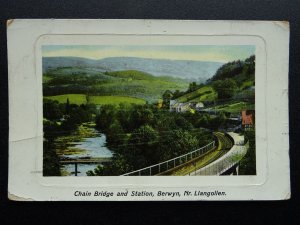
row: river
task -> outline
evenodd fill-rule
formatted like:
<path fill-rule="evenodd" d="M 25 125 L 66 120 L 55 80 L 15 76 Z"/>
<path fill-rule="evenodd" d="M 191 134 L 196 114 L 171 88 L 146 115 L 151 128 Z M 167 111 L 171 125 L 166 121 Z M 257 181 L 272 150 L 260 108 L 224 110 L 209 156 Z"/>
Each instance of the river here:
<path fill-rule="evenodd" d="M 78 151 L 77 151 L 72 154 L 62 154 L 61 157 L 66 158 L 72 159 L 79 158 L 104 158 L 108 157 L 108 158 L 112 157 L 112 153 L 106 146 L 106 138 L 105 134 L 101 133 L 100 133 L 93 128 L 91 128 L 93 132 L 93 137 L 83 138 L 84 139 L 78 142 L 72 142 L 70 146 L 69 145 L 67 150 L 74 149 L 80 150 Z M 87 176 L 86 172 L 90 170 L 93 170 L 98 166 L 94 164 L 78 164 L 78 172 L 77 176 Z M 75 166 L 74 164 L 66 164 L 68 165 L 63 165 L 62 170 L 63 174 L 67 176 L 74 176 Z"/>

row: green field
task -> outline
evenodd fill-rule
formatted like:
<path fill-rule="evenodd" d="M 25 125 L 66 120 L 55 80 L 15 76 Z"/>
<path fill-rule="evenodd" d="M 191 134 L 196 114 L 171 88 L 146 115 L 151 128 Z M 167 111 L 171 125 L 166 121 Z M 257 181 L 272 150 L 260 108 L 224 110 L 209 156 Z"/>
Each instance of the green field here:
<path fill-rule="evenodd" d="M 89 103 L 95 104 L 98 105 L 109 104 L 113 104 L 117 105 L 121 103 L 125 103 L 130 104 L 130 103 L 139 104 L 145 104 L 146 102 L 145 100 L 137 98 L 124 96 L 90 96 L 89 99 Z M 87 103 L 87 100 L 86 95 L 82 94 L 64 94 L 66 95 L 47 96 L 44 98 L 58 101 L 60 103 L 66 103 L 68 98 L 70 103 L 71 104 L 76 104 L 78 105 Z"/>
<path fill-rule="evenodd" d="M 125 103 L 130 104 L 130 103 L 139 104 L 145 104 L 146 102 L 145 100 L 137 98 L 124 96 L 90 96 L 90 98 L 89 102 L 98 105 L 109 104 L 113 104 L 117 105 L 121 103 Z"/>
<path fill-rule="evenodd" d="M 214 108 L 218 111 L 223 111 L 233 113 L 238 113 L 242 111 L 240 110 L 245 110 L 245 109 L 249 110 L 253 110 L 255 109 L 255 105 L 250 103 L 244 102 L 236 102 L 236 103 L 221 105 L 222 106 L 217 106 Z"/>
<path fill-rule="evenodd" d="M 68 98 L 70 104 L 75 104 L 79 105 L 82 104 L 86 104 L 87 100 L 86 99 L 86 95 L 82 94 L 66 94 L 62 95 L 48 96 L 46 96 L 44 98 L 58 101 L 60 103 L 66 103 L 67 101 Z"/>
<path fill-rule="evenodd" d="M 186 94 L 182 96 L 177 99 L 179 102 L 183 102 L 196 101 L 194 102 L 201 101 L 213 101 L 216 97 L 217 95 L 213 88 L 210 86 L 205 86 L 193 92 L 189 93 Z"/>

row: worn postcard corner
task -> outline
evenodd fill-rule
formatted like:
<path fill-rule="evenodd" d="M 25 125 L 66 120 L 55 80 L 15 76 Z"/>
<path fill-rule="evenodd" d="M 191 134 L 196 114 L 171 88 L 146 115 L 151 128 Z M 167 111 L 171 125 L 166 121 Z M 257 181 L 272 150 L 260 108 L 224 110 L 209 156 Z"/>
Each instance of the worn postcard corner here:
<path fill-rule="evenodd" d="M 8 192 L 8 199 L 14 201 L 35 201 L 33 199 L 29 198 L 25 198 L 17 196 Z"/>
<path fill-rule="evenodd" d="M 7 28 L 13 23 L 14 19 L 10 19 L 6 21 L 6 24 Z"/>
<path fill-rule="evenodd" d="M 289 23 L 285 21 L 264 22 L 260 21 L 184 21 L 148 20 L 144 24 L 137 20 L 104 20 L 100 23 L 94 20 L 18 20 L 18 29 L 8 30 L 9 91 L 10 106 L 9 187 L 30 198 L 21 198 L 9 193 L 9 199 L 19 201 L 45 200 L 88 201 L 125 200 L 129 201 L 150 200 L 270 200 L 290 198 L 288 139 L 288 53 Z M 14 20 L 7 20 L 8 28 Z M 273 121 L 283 121 L 276 125 Z"/>

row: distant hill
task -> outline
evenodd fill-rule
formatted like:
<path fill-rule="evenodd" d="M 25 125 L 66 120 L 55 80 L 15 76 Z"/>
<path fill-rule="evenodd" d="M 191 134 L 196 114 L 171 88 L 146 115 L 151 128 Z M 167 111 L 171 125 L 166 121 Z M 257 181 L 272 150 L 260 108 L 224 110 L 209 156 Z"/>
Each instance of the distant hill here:
<path fill-rule="evenodd" d="M 111 71 L 134 70 L 142 71 L 151 74 L 155 76 L 168 76 L 181 78 L 185 79 L 192 80 L 199 82 L 204 82 L 215 74 L 219 67 L 223 65 L 223 63 L 215 62 L 196 61 L 188 60 L 177 60 L 155 59 L 146 58 L 124 57 L 116 57 L 106 58 L 99 60 L 94 60 L 85 58 L 69 57 L 43 57 L 43 72 L 46 72 L 50 69 L 54 69 L 60 67 L 80 67 L 91 68 L 95 69 L 100 72 Z"/>

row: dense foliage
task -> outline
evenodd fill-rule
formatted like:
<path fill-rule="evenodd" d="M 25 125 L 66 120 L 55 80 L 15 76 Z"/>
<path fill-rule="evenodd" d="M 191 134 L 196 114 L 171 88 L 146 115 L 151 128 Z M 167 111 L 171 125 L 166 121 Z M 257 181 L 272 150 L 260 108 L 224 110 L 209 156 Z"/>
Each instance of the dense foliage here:
<path fill-rule="evenodd" d="M 114 151 L 113 162 L 104 166 L 100 166 L 94 171 L 90 171 L 88 175 L 118 175 L 138 169 L 163 161 L 170 159 L 196 149 L 212 141 L 212 134 L 210 130 L 203 129 L 201 120 L 203 116 L 198 113 L 193 114 L 189 113 L 182 114 L 174 113 L 162 109 L 158 109 L 152 105 L 127 105 L 123 104 L 118 107 L 111 105 L 105 105 L 101 107 L 100 112 L 96 119 L 97 128 L 106 134 L 107 138 L 107 144 L 108 148 Z M 205 125 L 210 126 L 210 123 L 217 123 L 218 127 L 222 122 L 208 117 Z"/>
<path fill-rule="evenodd" d="M 100 166 L 94 171 L 90 171 L 88 175 L 118 175 L 172 158 L 183 154 L 200 147 L 212 141 L 212 136 L 211 129 L 216 129 L 224 124 L 226 120 L 225 114 L 221 114 L 214 116 L 206 114 L 194 113 L 189 112 L 180 114 L 176 113 L 171 113 L 167 110 L 159 109 L 153 104 L 137 105 L 131 104 L 109 105 L 102 105 L 99 112 L 94 105 L 78 105 L 72 104 L 68 101 L 65 103 L 44 99 L 44 176 L 56 176 L 60 175 L 60 170 L 59 159 L 55 152 L 54 139 L 62 135 L 67 135 L 76 130 L 81 123 L 95 120 L 97 129 L 106 134 L 107 142 L 107 147 L 114 152 L 112 163 L 107 164 Z M 96 119 L 92 116 L 97 114 Z"/>
<path fill-rule="evenodd" d="M 227 63 L 220 67 L 212 78 L 208 80 L 209 82 L 219 80 L 224 80 L 229 78 L 236 79 L 246 79 L 250 77 L 248 76 L 254 76 L 255 68 L 255 56 L 253 55 L 246 59 L 245 61 L 239 60 Z"/>
<path fill-rule="evenodd" d="M 221 99 L 225 99 L 232 98 L 236 92 L 238 87 L 234 79 L 226 78 L 226 79 L 222 81 L 223 80 L 218 80 L 213 83 L 213 87 L 216 91 L 218 94 L 218 98 Z"/>
<path fill-rule="evenodd" d="M 43 125 L 44 136 L 43 151 L 43 176 L 60 176 L 60 168 L 59 159 L 56 153 L 54 142 L 55 139 L 60 136 L 69 134 L 70 133 L 77 129 L 80 124 L 92 120 L 92 116 L 96 111 L 95 105 L 82 105 L 70 104 L 69 100 L 65 103 L 59 103 L 55 101 L 44 99 L 43 108 L 44 116 Z"/>
<path fill-rule="evenodd" d="M 256 175 L 256 153 L 255 134 L 255 130 L 250 130 L 252 131 L 246 131 L 245 134 L 245 140 L 246 142 L 249 141 L 249 148 L 246 155 L 245 156 L 240 162 L 240 166 L 239 171 L 240 175 Z"/>

